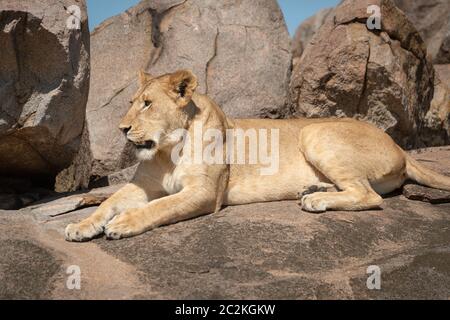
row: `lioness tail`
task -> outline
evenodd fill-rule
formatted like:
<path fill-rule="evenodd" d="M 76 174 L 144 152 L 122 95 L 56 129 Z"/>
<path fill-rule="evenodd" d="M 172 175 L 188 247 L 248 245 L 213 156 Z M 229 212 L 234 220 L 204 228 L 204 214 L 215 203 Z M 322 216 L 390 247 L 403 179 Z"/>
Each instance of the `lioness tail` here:
<path fill-rule="evenodd" d="M 417 161 L 412 158 L 412 157 L 405 153 L 406 159 L 406 169 L 408 177 L 422 185 L 437 189 L 441 189 L 443 190 L 450 191 L 450 177 L 445 176 L 437 173 L 432 170 L 427 168 L 423 166 Z"/>

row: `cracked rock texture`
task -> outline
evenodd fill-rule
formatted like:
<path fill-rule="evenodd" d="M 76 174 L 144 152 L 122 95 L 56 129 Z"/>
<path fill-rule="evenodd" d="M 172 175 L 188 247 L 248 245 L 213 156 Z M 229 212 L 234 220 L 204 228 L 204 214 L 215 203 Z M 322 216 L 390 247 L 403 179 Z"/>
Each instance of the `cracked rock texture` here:
<path fill-rule="evenodd" d="M 293 111 L 297 116 L 318 117 L 352 117 L 371 122 L 387 132 L 403 147 L 410 148 L 424 145 L 425 141 L 420 135 L 424 133 L 424 118 L 429 109 L 433 94 L 434 69 L 431 63 L 426 60 L 426 48 L 419 34 L 403 13 L 389 0 L 346 0 L 341 3 L 329 17 L 308 46 L 293 71 L 290 87 L 290 96 Z M 371 15 L 367 13 L 367 7 L 374 4 L 381 8 L 381 30 L 369 30 L 366 25 L 366 20 Z M 438 141 L 428 141 L 429 144 L 438 144 Z"/>
<path fill-rule="evenodd" d="M 434 63 L 443 64 L 450 63 L 450 1 L 446 0 L 394 0 L 394 3 L 402 10 L 403 10 L 419 32 L 427 45 L 428 51 L 432 58 Z"/>
<path fill-rule="evenodd" d="M 69 243 L 64 240 L 64 229 L 67 224 L 81 220 L 94 212 L 96 207 L 77 209 L 82 198 L 85 205 L 95 205 L 95 201 L 85 201 L 108 194 L 111 189 L 100 189 L 87 194 L 74 195 L 18 211 L 0 211 L 0 299 L 42 298 L 63 299 L 392 299 L 448 299 L 450 290 L 450 204 L 434 204 L 409 200 L 399 193 L 387 195 L 381 209 L 357 212 L 329 212 L 322 214 L 304 213 L 296 201 L 283 201 L 228 207 L 219 212 L 150 231 L 137 237 L 111 242 L 102 237 L 86 243 Z M 450 146 L 415 151 L 412 156 L 425 165 L 443 174 L 450 175 Z M 67 290 L 67 266 L 79 265 L 81 273 L 81 290 Z M 381 273 L 381 290 L 367 289 L 367 268 L 372 265 L 380 266 Z M 437 196 L 426 191 L 426 201 Z"/>
<path fill-rule="evenodd" d="M 0 174 L 17 175 L 53 175 L 69 165 L 78 149 L 84 121 L 86 104 L 89 88 L 89 34 L 85 0 L 40 1 L 22 0 L 0 0 L 0 130 Z M 67 21 L 72 16 L 64 9 L 72 5 L 78 5 L 81 14 L 80 29 L 67 29 Z"/>
<path fill-rule="evenodd" d="M 434 63 L 441 64 L 450 63 L 450 1 L 446 0 L 393 0 L 396 6 L 401 9 L 419 32 L 426 44 L 428 53 L 431 57 Z M 304 50 L 320 27 L 325 23 L 326 18 L 330 15 L 332 8 L 322 10 L 302 23 L 297 30 L 293 40 L 293 50 L 294 64 L 301 56 Z"/>
<path fill-rule="evenodd" d="M 434 67 L 435 71 L 434 94 L 431 106 L 425 118 L 425 126 L 426 134 L 423 135 L 423 139 L 429 144 L 433 143 L 448 144 L 450 140 L 450 64 L 435 64 Z"/>
<path fill-rule="evenodd" d="M 87 110 L 87 124 L 89 147 L 92 157 L 90 174 L 80 179 L 76 168 L 60 179 L 66 181 L 61 188 L 67 185 L 73 189 L 73 185 L 81 184 L 86 186 L 89 182 L 126 168 L 135 163 L 134 152 L 118 129 L 118 124 L 129 108 L 129 100 L 137 89 L 137 73 L 139 69 L 144 69 L 156 76 L 184 68 L 193 70 L 199 80 L 199 92 L 206 93 L 216 101 L 230 117 L 265 117 L 278 118 L 286 115 L 287 90 L 290 77 L 291 56 L 289 35 L 280 8 L 275 0 L 239 0 L 212 1 L 208 0 L 143 1 L 120 15 L 107 20 L 91 33 L 92 62 L 92 78 Z M 80 181 L 74 184 L 70 180 Z"/>
<path fill-rule="evenodd" d="M 296 65 L 299 61 L 306 47 L 311 41 L 314 36 L 320 28 L 325 22 L 328 17 L 332 14 L 334 8 L 327 8 L 321 10 L 311 17 L 302 22 L 297 29 L 292 41 L 293 59 L 293 65 Z"/>

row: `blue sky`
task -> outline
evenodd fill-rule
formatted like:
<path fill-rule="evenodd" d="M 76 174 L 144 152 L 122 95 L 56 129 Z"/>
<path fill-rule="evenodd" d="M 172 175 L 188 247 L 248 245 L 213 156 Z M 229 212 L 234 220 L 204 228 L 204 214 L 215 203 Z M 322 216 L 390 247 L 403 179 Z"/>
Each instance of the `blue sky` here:
<path fill-rule="evenodd" d="M 289 31 L 293 35 L 297 27 L 302 21 L 311 16 L 320 9 L 335 6 L 340 0 L 278 0 L 279 4 L 283 11 Z M 139 0 L 87 0 L 90 26 L 91 31 L 100 23 L 104 20 L 110 17 L 118 14 L 133 6 L 139 2 Z"/>

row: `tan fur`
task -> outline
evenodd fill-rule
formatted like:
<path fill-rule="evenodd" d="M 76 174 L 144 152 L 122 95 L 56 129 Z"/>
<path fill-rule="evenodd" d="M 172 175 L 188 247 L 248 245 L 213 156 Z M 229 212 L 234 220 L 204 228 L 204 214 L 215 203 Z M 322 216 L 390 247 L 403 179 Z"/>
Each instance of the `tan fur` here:
<path fill-rule="evenodd" d="M 133 180 L 101 205 L 93 215 L 80 223 L 69 225 L 66 229 L 66 239 L 70 241 L 86 241 L 104 232 L 109 239 L 117 239 L 133 236 L 158 227 L 217 211 L 224 205 L 233 205 L 269 201 L 295 199 L 309 190 L 330 191 L 305 194 L 301 200 L 303 209 L 312 212 L 322 212 L 328 210 L 364 210 L 378 207 L 383 201 L 380 195 L 388 193 L 398 188 L 409 178 L 432 187 L 450 190 L 450 178 L 439 175 L 423 167 L 411 158 L 386 134 L 370 124 L 348 119 L 237 120 L 228 119 L 217 105 L 206 96 L 196 93 L 197 80 L 190 71 L 181 71 L 155 78 L 140 72 L 141 86 L 128 113 L 121 122 L 120 127 L 129 130 L 126 136 L 137 145 L 151 139 L 158 142 L 155 150 L 141 152 L 142 161 Z M 231 128 L 252 129 L 279 129 L 279 171 L 276 175 L 259 175 L 260 165 L 195 164 L 173 163 L 170 154 L 176 142 L 171 134 L 174 129 L 185 128 L 191 133 L 194 121 L 202 123 L 204 128 L 215 128 L 223 132 Z M 152 107 L 145 109 L 145 101 L 150 102 Z"/>

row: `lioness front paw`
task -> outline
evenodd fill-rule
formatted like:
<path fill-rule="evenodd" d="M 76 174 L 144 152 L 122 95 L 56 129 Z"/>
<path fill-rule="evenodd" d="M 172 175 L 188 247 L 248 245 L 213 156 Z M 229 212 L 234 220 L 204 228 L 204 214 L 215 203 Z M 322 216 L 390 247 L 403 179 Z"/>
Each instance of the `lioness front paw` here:
<path fill-rule="evenodd" d="M 302 210 L 314 213 L 318 213 L 325 212 L 327 209 L 327 204 L 325 200 L 321 197 L 314 194 L 310 194 L 312 195 L 307 195 L 303 196 L 301 200 L 301 204 Z"/>
<path fill-rule="evenodd" d="M 82 242 L 87 241 L 92 239 L 103 232 L 103 228 L 92 223 L 83 221 L 77 224 L 70 224 L 66 227 L 65 232 L 65 240 L 73 242 Z"/>
<path fill-rule="evenodd" d="M 133 215 L 133 211 L 128 211 L 117 216 L 108 223 L 105 227 L 105 234 L 108 239 L 113 240 L 118 240 L 120 239 L 134 236 L 144 232 L 142 225 L 139 221 L 138 215 L 134 214 Z"/>

